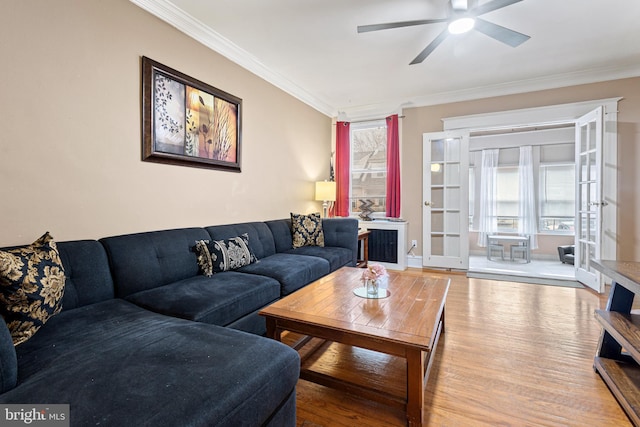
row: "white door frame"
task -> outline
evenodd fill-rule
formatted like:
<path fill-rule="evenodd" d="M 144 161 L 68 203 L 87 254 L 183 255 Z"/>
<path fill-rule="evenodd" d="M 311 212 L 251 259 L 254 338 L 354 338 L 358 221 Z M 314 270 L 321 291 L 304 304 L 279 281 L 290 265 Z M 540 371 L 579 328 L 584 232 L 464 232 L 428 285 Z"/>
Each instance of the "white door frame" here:
<path fill-rule="evenodd" d="M 601 259 L 617 259 L 617 173 L 617 125 L 618 103 L 622 97 L 595 100 L 498 112 L 443 118 L 443 130 L 465 129 L 471 132 L 542 125 L 574 123 L 577 119 L 600 106 L 604 107 L 603 164 L 602 176 L 603 192 L 603 198 L 611 208 L 603 210 L 601 236 Z"/>
<path fill-rule="evenodd" d="M 600 272 L 592 268 L 589 254 L 593 251 L 600 258 L 602 236 L 601 227 L 604 202 L 602 198 L 602 143 L 603 107 L 599 107 L 576 120 L 575 131 L 576 196 L 575 233 L 575 260 L 574 264 L 576 280 L 601 293 L 604 292 L 604 285 Z M 585 127 L 587 132 L 583 133 Z M 592 128 L 594 132 L 589 132 Z"/>
<path fill-rule="evenodd" d="M 469 132 L 465 130 L 423 133 L 423 216 L 423 267 L 467 270 L 469 263 L 468 226 L 469 156 L 468 152 L 469 142 Z M 442 143 L 440 158 L 436 159 L 431 158 L 433 141 Z M 432 220 L 435 215 L 439 215 L 437 229 L 432 231 Z M 434 184 L 431 179 L 435 176 L 440 177 L 440 182 Z M 455 150 L 448 149 L 457 146 Z M 457 144 L 452 143 L 457 140 Z"/>

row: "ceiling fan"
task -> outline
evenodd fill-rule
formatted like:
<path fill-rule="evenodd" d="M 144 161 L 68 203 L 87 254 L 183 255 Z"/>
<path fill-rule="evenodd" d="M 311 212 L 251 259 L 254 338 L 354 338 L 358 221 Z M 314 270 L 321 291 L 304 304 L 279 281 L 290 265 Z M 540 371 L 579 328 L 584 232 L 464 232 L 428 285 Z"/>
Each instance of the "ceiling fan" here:
<path fill-rule="evenodd" d="M 476 0 L 449 0 L 448 5 L 448 14 L 446 18 L 407 21 L 357 26 L 357 32 L 361 33 L 396 28 L 438 23 L 449 23 L 448 27 L 443 31 L 412 61 L 409 65 L 419 64 L 441 44 L 449 34 L 460 34 L 474 29 L 484 34 L 510 46 L 516 47 L 528 40 L 530 36 L 526 35 L 479 18 L 480 15 L 509 6 L 523 0 L 493 0 L 478 6 Z"/>

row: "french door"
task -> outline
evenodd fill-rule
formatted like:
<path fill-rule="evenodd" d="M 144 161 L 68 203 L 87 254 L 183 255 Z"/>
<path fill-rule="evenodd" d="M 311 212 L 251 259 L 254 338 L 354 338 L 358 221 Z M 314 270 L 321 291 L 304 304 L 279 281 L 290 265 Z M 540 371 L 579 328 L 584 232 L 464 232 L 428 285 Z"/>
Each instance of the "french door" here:
<path fill-rule="evenodd" d="M 469 220 L 468 216 L 469 208 L 469 156 L 468 151 L 469 131 L 449 131 L 423 134 L 423 266 L 430 267 L 460 269 L 468 269 L 469 257 L 469 247 L 468 236 Z"/>
<path fill-rule="evenodd" d="M 575 244 L 575 258 L 574 263 L 576 280 L 599 292 L 604 292 L 604 283 L 599 272 L 591 267 L 591 259 L 601 258 L 602 228 L 602 209 L 607 203 L 603 201 L 602 188 L 602 155 L 603 133 L 603 108 L 600 107 L 583 116 L 576 121 L 576 199 Z"/>

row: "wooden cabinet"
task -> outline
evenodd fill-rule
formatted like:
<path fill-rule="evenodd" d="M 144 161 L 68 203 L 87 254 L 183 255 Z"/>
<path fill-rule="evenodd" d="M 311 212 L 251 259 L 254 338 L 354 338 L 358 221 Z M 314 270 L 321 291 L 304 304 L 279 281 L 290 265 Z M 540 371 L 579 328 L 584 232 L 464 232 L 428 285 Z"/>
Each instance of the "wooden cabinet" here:
<path fill-rule="evenodd" d="M 607 305 L 605 310 L 596 310 L 595 316 L 603 328 L 594 362 L 594 367 L 601 376 L 621 405 L 635 426 L 640 426 L 640 314 L 632 314 L 632 307 L 635 296 L 640 293 L 640 262 L 606 261 L 594 261 L 592 265 L 601 272 L 612 279 L 612 283 Z"/>

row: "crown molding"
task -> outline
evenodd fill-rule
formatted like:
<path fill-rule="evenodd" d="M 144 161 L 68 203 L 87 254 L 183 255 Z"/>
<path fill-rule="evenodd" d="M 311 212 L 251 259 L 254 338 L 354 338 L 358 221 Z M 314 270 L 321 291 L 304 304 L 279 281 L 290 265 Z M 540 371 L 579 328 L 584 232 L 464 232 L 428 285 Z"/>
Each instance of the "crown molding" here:
<path fill-rule="evenodd" d="M 605 113 L 617 112 L 617 103 L 624 98 L 616 97 L 578 102 L 520 109 L 442 118 L 443 130 L 470 129 L 474 131 L 503 129 L 516 127 L 538 125 L 563 124 L 574 122 L 579 117 L 601 106 L 605 108 Z"/>
<path fill-rule="evenodd" d="M 396 98 L 373 104 L 340 107 L 331 105 L 268 67 L 255 57 L 198 20 L 183 11 L 168 0 L 128 0 L 132 3 L 162 20 L 197 41 L 320 112 L 330 117 L 346 116 L 351 120 L 381 117 L 405 108 L 422 107 L 532 92 L 640 76 L 640 64 L 617 65 L 590 69 L 538 78 L 527 79 L 461 90 L 444 92 L 406 98 Z"/>
<path fill-rule="evenodd" d="M 422 106 L 434 105 L 509 95 L 546 90 L 607 81 L 640 76 L 640 64 L 636 63 L 625 66 L 620 65 L 596 68 L 567 73 L 503 83 L 464 90 L 447 92 L 414 98 L 413 105 Z"/>
<path fill-rule="evenodd" d="M 630 64 L 626 66 L 616 66 L 604 67 L 531 79 L 515 81 L 475 88 L 437 93 L 424 96 L 418 96 L 408 99 L 396 99 L 381 103 L 362 106 L 338 108 L 341 113 L 349 117 L 374 117 L 393 110 L 397 110 L 399 105 L 403 108 L 410 108 L 430 106 L 488 98 L 526 93 L 601 82 L 636 77 L 640 77 L 640 64 Z"/>
<path fill-rule="evenodd" d="M 322 113 L 331 117 L 336 115 L 336 111 L 325 102 L 269 68 L 255 57 L 192 16 L 186 13 L 169 1 L 165 0 L 129 0 L 134 4 L 169 24 L 190 37 L 268 82 Z"/>

